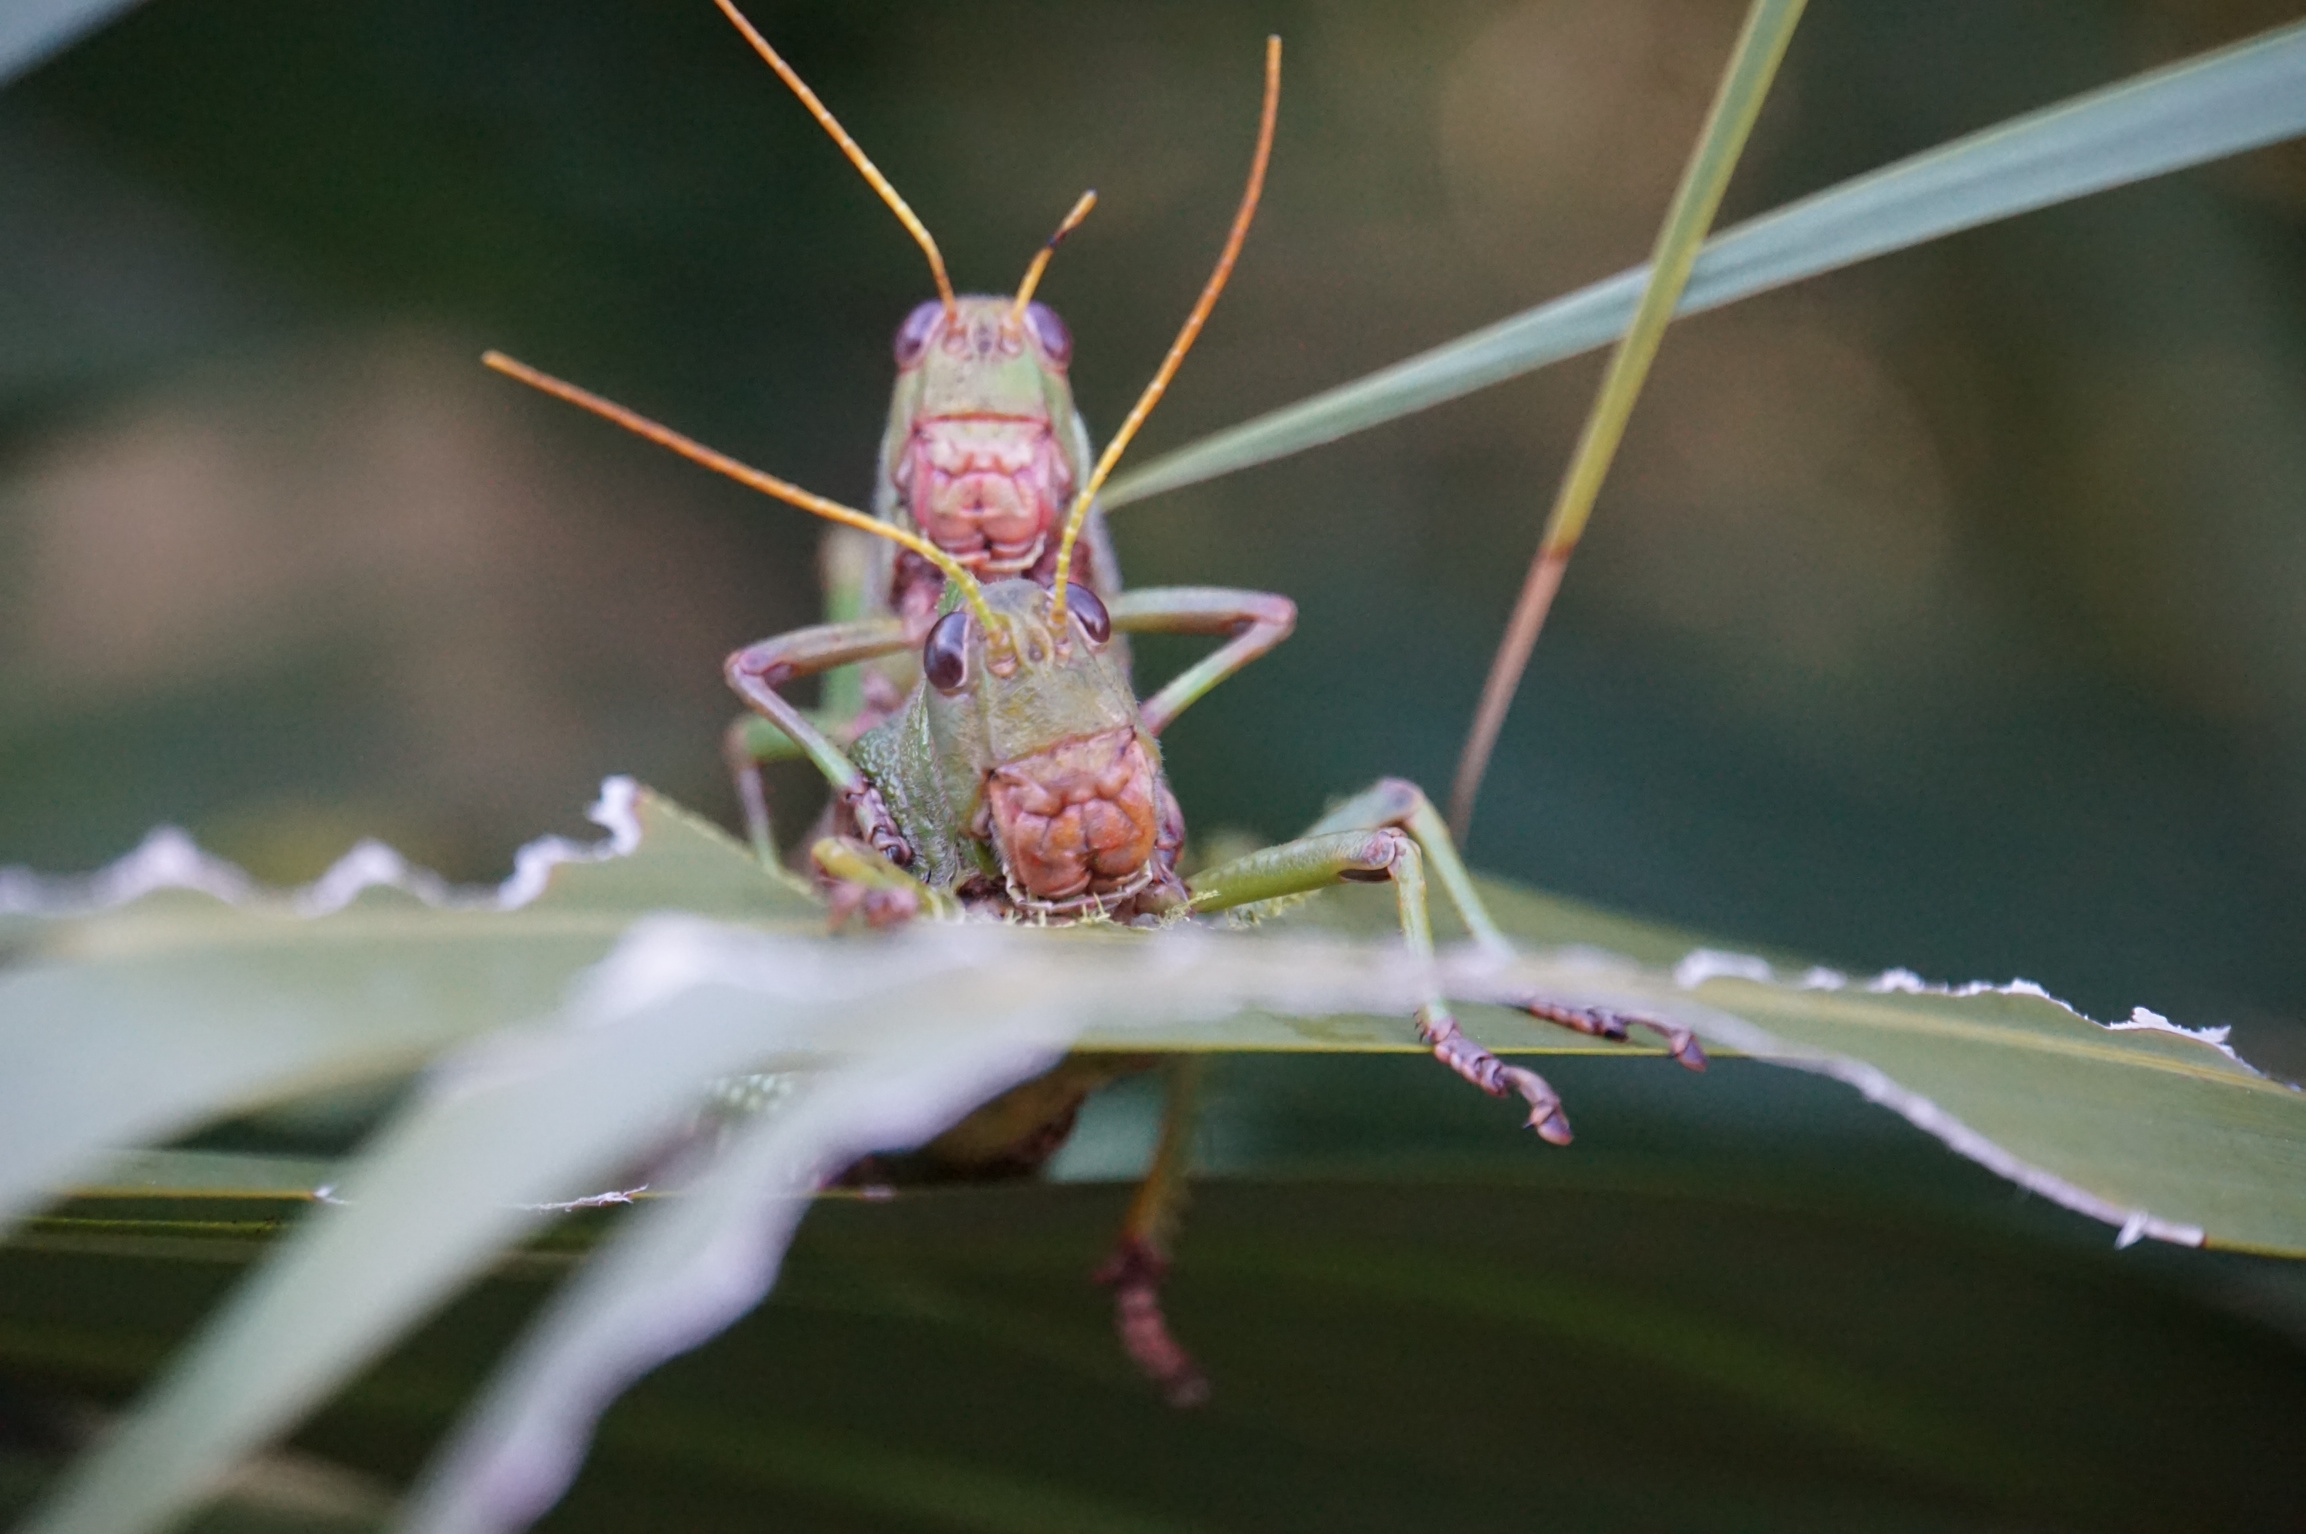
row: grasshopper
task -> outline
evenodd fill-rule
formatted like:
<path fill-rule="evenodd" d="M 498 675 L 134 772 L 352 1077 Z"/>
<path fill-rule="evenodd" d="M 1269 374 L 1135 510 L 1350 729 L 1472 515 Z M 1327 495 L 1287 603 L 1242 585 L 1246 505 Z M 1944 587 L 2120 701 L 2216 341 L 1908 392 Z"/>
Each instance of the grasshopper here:
<path fill-rule="evenodd" d="M 1077 488 L 1091 473 L 1090 440 L 1068 384 L 1073 342 L 1064 320 L 1033 296 L 1055 249 L 1095 206 L 1096 193 L 1084 193 L 1034 258 L 1014 296 L 956 295 L 935 239 L 918 216 L 811 89 L 729 0 L 715 0 L 719 8 L 829 135 L 922 248 L 938 296 L 915 306 L 895 332 L 897 375 L 877 463 L 872 506 L 877 517 L 928 538 L 983 581 L 1022 575 L 1048 586 L 1054 577 L 1057 534 Z M 900 615 L 916 643 L 934 619 L 945 582 L 942 570 L 914 553 L 843 529 L 828 529 L 822 560 L 829 620 Z M 815 721 L 836 739 L 851 740 L 897 706 L 918 676 L 909 651 L 871 667 L 843 668 L 827 676 Z M 792 736 L 748 711 L 729 730 L 724 747 L 756 849 L 768 853 L 768 816 L 760 766 L 802 753 Z M 1091 512 L 1071 575 L 1108 597 L 1121 589 L 1118 565 L 1100 513 Z"/>
<path fill-rule="evenodd" d="M 1097 487 L 1165 388 L 1215 295 L 1212 289 L 1071 505 L 1047 586 L 1017 573 L 987 580 L 923 533 L 837 503 L 738 462 L 608 400 L 492 352 L 489 365 L 752 487 L 921 559 L 942 575 L 940 599 L 924 634 L 900 610 L 863 615 L 775 636 L 733 652 L 724 669 L 734 691 L 814 762 L 834 793 L 830 826 L 808 855 L 836 923 L 857 914 L 871 924 L 978 917 L 1164 925 L 1363 881 L 1392 884 L 1402 938 L 1416 956 L 1432 957 L 1429 871 L 1478 945 L 1504 955 L 1511 946 L 1486 909 L 1439 813 L 1414 783 L 1388 778 L 1339 803 L 1298 838 L 1188 874 L 1182 865 L 1185 821 L 1161 767 L 1160 736 L 1193 702 L 1288 637 L 1296 606 L 1280 594 L 1210 587 L 1140 589 L 1103 596 L 1071 572 Z M 1179 1405 L 1205 1396 L 1205 1378 L 1168 1331 L 1158 1300 L 1186 1167 L 1185 1092 L 1176 1092 L 1153 1167 L 1100 1277 L 1114 1289 L 1117 1325 L 1129 1356 Z M 927 1158 L 963 1175 L 1031 1171 L 1059 1146 L 1087 1092 L 1145 1061 L 1075 1059 L 997 1100 L 925 1149 Z M 1415 1011 L 1415 1033 L 1441 1062 L 1492 1097 L 1519 1097 L 1538 1136 L 1560 1146 L 1572 1138 L 1560 1096 L 1534 1071 L 1506 1063 L 1464 1033 L 1437 985 Z M 915 653 L 921 677 L 895 710 L 845 747 L 781 691 L 800 678 Z M 1117 646 L 1126 632 L 1170 632 L 1221 637 L 1221 646 L 1140 701 Z M 1530 997 L 1519 1003 L 1531 1016 L 1621 1042 L 1636 1024 L 1658 1034 L 1684 1067 L 1703 1069 L 1700 1045 L 1680 1026 Z M 1269 149 L 1277 101 L 1280 44 L 1270 39 L 1257 177 Z"/>

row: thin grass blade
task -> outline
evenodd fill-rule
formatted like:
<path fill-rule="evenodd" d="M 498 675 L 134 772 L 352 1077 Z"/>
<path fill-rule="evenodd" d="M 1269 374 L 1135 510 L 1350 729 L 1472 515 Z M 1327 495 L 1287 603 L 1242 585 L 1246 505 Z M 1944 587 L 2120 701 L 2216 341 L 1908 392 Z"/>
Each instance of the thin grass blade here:
<path fill-rule="evenodd" d="M 2297 23 L 2005 122 L 1805 198 L 1718 235 L 1703 248 L 1675 313 L 1691 315 L 1933 239 L 2306 134 L 2306 23 Z M 1603 346 L 1625 333 L 1649 274 L 1646 266 L 1624 272 L 1367 375 L 1157 457 L 1107 484 L 1100 503 L 1109 509 L 1308 450 Z"/>
<path fill-rule="evenodd" d="M 1454 779 L 1450 815 L 1453 832 L 1461 845 L 1468 839 L 1474 804 L 1494 744 L 1540 630 L 1598 496 L 1666 329 L 1803 10 L 1803 0 L 1754 0 L 1657 240 L 1647 280 L 1630 327 L 1614 351 L 1564 476 L 1509 624 L 1490 668 Z"/>

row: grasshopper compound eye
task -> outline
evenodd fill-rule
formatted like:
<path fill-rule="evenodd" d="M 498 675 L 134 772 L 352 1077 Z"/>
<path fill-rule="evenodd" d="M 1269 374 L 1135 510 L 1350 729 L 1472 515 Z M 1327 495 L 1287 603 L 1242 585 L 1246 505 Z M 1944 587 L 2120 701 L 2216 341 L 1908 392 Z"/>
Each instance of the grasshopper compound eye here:
<path fill-rule="evenodd" d="M 927 636 L 923 648 L 923 670 L 927 681 L 941 693 L 950 695 L 958 691 L 967 679 L 967 611 L 956 609 L 937 621 Z"/>
<path fill-rule="evenodd" d="M 940 300 L 923 302 L 910 312 L 897 331 L 894 343 L 895 361 L 900 369 L 908 369 L 918 365 L 943 321 L 945 308 Z"/>
<path fill-rule="evenodd" d="M 1077 619 L 1093 644 L 1101 646 L 1108 640 L 1111 630 L 1111 621 L 1107 610 L 1097 595 L 1084 584 L 1070 586 L 1067 597 L 1067 606 Z"/>
<path fill-rule="evenodd" d="M 1073 350 L 1073 341 L 1068 327 L 1051 308 L 1034 301 L 1027 306 L 1025 316 L 1036 342 L 1051 364 L 1060 369 L 1068 368 Z"/>

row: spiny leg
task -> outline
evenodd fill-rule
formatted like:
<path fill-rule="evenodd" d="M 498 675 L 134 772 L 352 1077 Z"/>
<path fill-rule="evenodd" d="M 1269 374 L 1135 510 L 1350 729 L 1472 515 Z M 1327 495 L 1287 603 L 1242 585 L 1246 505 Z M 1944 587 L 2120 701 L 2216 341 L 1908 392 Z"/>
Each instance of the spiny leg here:
<path fill-rule="evenodd" d="M 1413 953 L 1430 967 L 1433 951 L 1422 856 L 1416 839 L 1397 826 L 1331 831 L 1268 848 L 1206 871 L 1188 882 L 1190 910 L 1220 910 L 1324 888 L 1339 882 L 1392 881 L 1396 891 L 1403 935 Z M 1463 1034 L 1437 986 L 1429 984 L 1427 998 L 1415 1014 L 1419 1036 L 1443 1063 L 1491 1096 L 1519 1095 L 1530 1106 L 1529 1125 L 1551 1144 L 1568 1144 L 1572 1135 L 1558 1095 L 1538 1074 L 1503 1062 Z"/>
<path fill-rule="evenodd" d="M 1309 831 L 1310 835 L 1356 828 L 1398 827 L 1416 840 L 1434 874 L 1477 944 L 1500 957 L 1512 954 L 1511 944 L 1487 911 L 1439 811 L 1416 784 L 1405 779 L 1386 778 L 1332 807 Z M 1591 1036 L 1625 1043 L 1630 1026 L 1638 1026 L 1660 1037 L 1670 1055 L 1687 1069 L 1703 1071 L 1707 1056 L 1692 1031 L 1680 1025 L 1609 1009 L 1573 1006 L 1532 998 L 1518 1004 L 1530 1016 Z"/>
<path fill-rule="evenodd" d="M 1174 1407 L 1202 1405 L 1210 1393 L 1206 1375 L 1168 1330 L 1159 1292 L 1170 1266 L 1174 1238 L 1185 1206 L 1201 1063 L 1192 1056 L 1178 1056 L 1165 1065 L 1163 1118 L 1155 1157 L 1128 1210 L 1115 1250 L 1094 1277 L 1114 1293 L 1116 1326 L 1125 1351 Z"/>

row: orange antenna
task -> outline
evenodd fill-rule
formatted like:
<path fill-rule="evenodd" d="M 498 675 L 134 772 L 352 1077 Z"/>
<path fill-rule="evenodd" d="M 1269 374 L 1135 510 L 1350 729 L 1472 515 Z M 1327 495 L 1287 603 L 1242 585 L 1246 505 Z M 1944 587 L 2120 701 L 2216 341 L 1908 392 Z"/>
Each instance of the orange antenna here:
<path fill-rule="evenodd" d="M 939 249 L 925 225 L 811 89 L 738 10 L 731 0 L 715 0 L 717 6 L 788 86 L 897 217 L 924 251 L 949 324 L 958 322 L 957 302 Z"/>
<path fill-rule="evenodd" d="M 752 468 L 591 392 L 534 369 L 493 349 L 482 356 L 485 366 L 603 418 L 707 468 L 833 522 L 888 539 L 935 564 L 968 601 L 989 639 L 1003 633 L 983 597 L 981 586 L 961 563 L 926 538 Z"/>
<path fill-rule="evenodd" d="M 1051 617 L 1062 633 L 1072 554 L 1094 498 L 1129 443 L 1170 384 L 1224 288 L 1243 245 L 1260 199 L 1276 126 L 1281 64 L 1281 39 L 1269 35 L 1266 46 L 1264 97 L 1257 143 L 1246 188 L 1215 269 L 1156 374 L 1098 460 L 1071 507 L 1060 544 L 1052 593 Z"/>
<path fill-rule="evenodd" d="M 1081 196 L 1040 251 L 1033 258 L 1017 293 L 1009 318 L 1012 327 L 1019 323 L 1057 247 L 1083 221 L 1097 203 L 1097 193 L 1092 188 Z"/>

